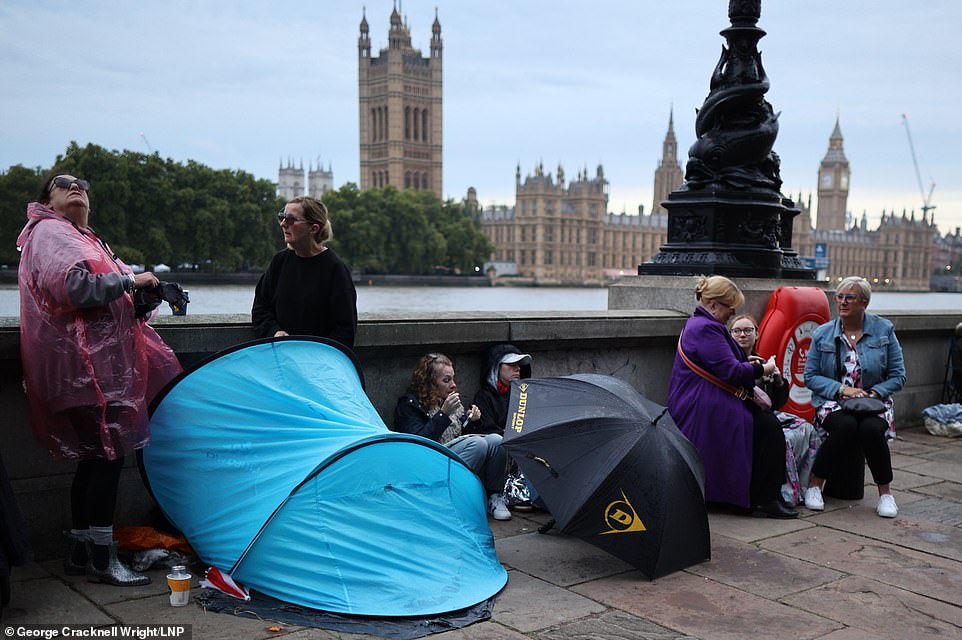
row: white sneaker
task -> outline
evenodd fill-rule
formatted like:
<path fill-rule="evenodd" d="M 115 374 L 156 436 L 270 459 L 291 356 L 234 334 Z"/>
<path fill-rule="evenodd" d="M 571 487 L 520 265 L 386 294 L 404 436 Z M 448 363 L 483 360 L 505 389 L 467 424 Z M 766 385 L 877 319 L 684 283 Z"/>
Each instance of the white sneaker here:
<path fill-rule="evenodd" d="M 512 516 L 507 506 L 503 497 L 500 493 L 492 493 L 489 498 L 488 508 L 490 513 L 494 519 L 504 521 L 511 520 Z"/>
<path fill-rule="evenodd" d="M 891 494 L 882 494 L 879 498 L 878 504 L 876 509 L 879 516 L 887 518 L 895 518 L 898 513 L 898 508 L 894 498 Z"/>
<path fill-rule="evenodd" d="M 821 489 L 815 486 L 807 488 L 804 492 L 804 504 L 807 509 L 814 511 L 824 511 L 824 501 L 821 493 Z"/>

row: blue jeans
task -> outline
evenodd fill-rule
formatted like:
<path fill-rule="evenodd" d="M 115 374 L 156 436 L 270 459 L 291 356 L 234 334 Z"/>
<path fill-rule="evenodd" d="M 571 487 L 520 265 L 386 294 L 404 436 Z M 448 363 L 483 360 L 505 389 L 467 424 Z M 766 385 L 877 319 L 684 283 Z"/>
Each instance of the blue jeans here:
<path fill-rule="evenodd" d="M 506 454 L 502 446 L 502 436 L 494 433 L 484 435 L 469 435 L 456 439 L 447 445 L 481 480 L 487 493 L 501 493 L 505 483 L 507 459 Z"/>

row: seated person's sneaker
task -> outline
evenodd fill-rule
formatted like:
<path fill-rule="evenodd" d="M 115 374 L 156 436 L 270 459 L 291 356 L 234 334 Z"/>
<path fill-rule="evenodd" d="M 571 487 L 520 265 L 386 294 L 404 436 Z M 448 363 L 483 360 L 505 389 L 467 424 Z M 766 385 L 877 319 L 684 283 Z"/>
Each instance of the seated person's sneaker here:
<path fill-rule="evenodd" d="M 810 510 L 817 511 L 824 511 L 824 502 L 820 487 L 808 487 L 804 493 L 804 506 Z"/>
<path fill-rule="evenodd" d="M 507 507 L 503 496 L 499 493 L 492 493 L 489 498 L 488 508 L 490 513 L 494 519 L 504 521 L 511 520 L 512 516 L 511 513 Z"/>
<path fill-rule="evenodd" d="M 895 518 L 898 513 L 898 508 L 893 496 L 889 493 L 880 495 L 877 508 L 877 512 L 879 516 L 887 518 Z"/>

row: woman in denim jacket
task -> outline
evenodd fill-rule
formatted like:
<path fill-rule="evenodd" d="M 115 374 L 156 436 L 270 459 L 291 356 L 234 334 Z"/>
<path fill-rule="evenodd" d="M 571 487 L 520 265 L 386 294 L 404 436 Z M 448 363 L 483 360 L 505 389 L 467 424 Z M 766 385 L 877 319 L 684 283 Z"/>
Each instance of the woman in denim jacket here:
<path fill-rule="evenodd" d="M 817 409 L 815 421 L 827 434 L 818 452 L 804 500 L 806 508 L 819 511 L 825 509 L 821 491 L 825 483 L 843 465 L 852 463 L 854 456 L 860 463 L 859 449 L 863 453 L 879 492 L 877 512 L 882 517 L 895 518 L 898 506 L 890 492 L 890 483 L 893 476 L 887 439 L 894 439 L 892 395 L 903 387 L 906 378 L 902 350 L 890 321 L 866 311 L 871 295 L 871 287 L 863 277 L 847 277 L 836 288 L 838 318 L 822 325 L 814 331 L 805 369 L 805 384 L 812 393 L 812 403 Z M 873 397 L 883 400 L 886 408 L 883 414 L 858 417 L 840 410 L 840 399 L 851 397 Z"/>

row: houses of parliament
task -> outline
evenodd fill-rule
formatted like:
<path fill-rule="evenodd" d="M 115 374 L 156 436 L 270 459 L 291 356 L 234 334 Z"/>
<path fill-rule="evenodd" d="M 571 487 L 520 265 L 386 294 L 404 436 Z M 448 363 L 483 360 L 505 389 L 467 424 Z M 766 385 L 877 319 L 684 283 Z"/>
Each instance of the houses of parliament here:
<path fill-rule="evenodd" d="M 654 172 L 653 203 L 647 213 L 641 205 L 637 214 L 608 213 L 609 185 L 602 166 L 579 168 L 569 180 L 562 165 L 552 173 L 539 164 L 523 176 L 520 164 L 515 171 L 515 204 L 481 207 L 473 187 L 466 194 L 466 208 L 479 218 L 483 231 L 496 248 L 486 269 L 491 277 L 514 276 L 542 284 L 602 284 L 614 277 L 637 274 L 638 264 L 652 260 L 667 239 L 668 214 L 660 203 L 684 182 L 671 114 L 660 160 Z M 363 13 L 359 27 L 358 52 L 360 188 L 424 189 L 442 198 L 442 56 L 441 24 L 435 12 L 427 57 L 412 46 L 411 31 L 395 7 L 389 18 L 388 45 L 373 56 L 368 21 Z M 794 220 L 792 247 L 821 280 L 834 283 L 849 275 L 862 275 L 882 289 L 908 291 L 929 290 L 931 273 L 956 258 L 962 249 L 960 232 L 942 237 L 928 213 L 883 212 L 877 228 L 869 229 L 866 214 L 854 221 L 847 210 L 850 170 L 844 151 L 841 128 L 837 119 L 817 174 L 817 213 L 813 215 L 810 195 L 793 197 L 800 214 Z M 279 171 L 279 193 L 287 198 L 304 193 L 303 167 L 295 168 L 290 162 Z M 332 169 L 322 170 L 320 163 L 309 171 L 309 193 L 321 195 L 333 185 Z"/>
<path fill-rule="evenodd" d="M 660 205 L 670 192 L 683 184 L 684 178 L 678 159 L 673 120 L 670 116 L 661 158 L 654 174 L 654 200 L 649 214 L 640 207 L 637 215 L 608 213 L 608 184 L 601 165 L 592 176 L 587 170 L 579 171 L 574 179 L 566 183 L 564 168 L 559 166 L 554 176 L 539 165 L 522 179 L 520 166 L 516 170 L 516 200 L 514 206 L 491 206 L 481 212 L 481 226 L 497 250 L 490 264 L 495 272 L 514 275 L 544 284 L 600 284 L 613 277 L 636 274 L 639 263 L 651 261 L 667 238 L 667 211 Z M 854 223 L 847 212 L 850 170 L 845 154 L 840 126 L 837 120 L 818 170 L 818 202 L 816 227 L 812 227 L 811 197 L 798 196 L 795 201 L 800 213 L 793 222 L 793 248 L 823 281 L 836 282 L 849 275 L 863 275 L 875 286 L 894 291 L 929 290 L 931 273 L 947 258 L 936 249 L 944 243 L 933 220 L 925 214 L 883 212 L 877 229 L 869 229 L 865 213 Z M 467 200 L 475 203 L 478 195 L 469 189 Z"/>

